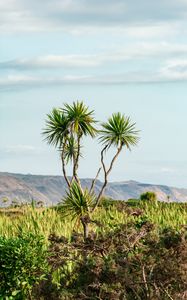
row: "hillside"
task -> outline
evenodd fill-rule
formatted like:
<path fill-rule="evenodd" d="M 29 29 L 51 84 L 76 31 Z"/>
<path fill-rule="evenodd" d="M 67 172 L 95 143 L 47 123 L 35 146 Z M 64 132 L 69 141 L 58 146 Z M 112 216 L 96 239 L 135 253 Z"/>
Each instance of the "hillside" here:
<path fill-rule="evenodd" d="M 31 202 L 33 199 L 39 201 L 43 201 L 46 205 L 50 205 L 58 203 L 62 198 L 65 193 L 65 187 L 66 187 L 64 179 L 62 176 L 58 176 L 32 175 L 28 174 L 26 175 L 0 172 L 0 204 L 2 207 L 4 198 L 8 198 L 7 206 L 12 200 L 16 200 L 20 202 Z M 161 185 L 157 185 L 141 183 L 134 181 L 125 181 L 123 182 L 113 182 L 109 183 L 107 188 L 105 192 L 105 195 L 114 199 L 125 200 L 132 198 L 138 198 L 140 194 L 146 191 L 154 191 L 157 195 L 159 200 L 166 201 L 168 196 L 170 197 L 170 201 L 181 202 L 187 202 L 187 189 L 178 188 Z M 82 179 L 82 185 L 85 187 L 91 185 L 91 179 Z M 99 180 L 96 183 L 95 190 L 97 194 L 102 184 Z"/>

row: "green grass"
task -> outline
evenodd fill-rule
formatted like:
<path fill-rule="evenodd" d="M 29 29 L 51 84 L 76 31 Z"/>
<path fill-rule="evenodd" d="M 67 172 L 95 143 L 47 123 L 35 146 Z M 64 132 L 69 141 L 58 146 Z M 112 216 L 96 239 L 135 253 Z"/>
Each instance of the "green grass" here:
<path fill-rule="evenodd" d="M 152 203 L 135 200 L 137 201 L 127 203 L 127 207 L 122 209 L 118 208 L 118 204 L 122 202 L 112 202 L 106 207 L 99 207 L 94 214 L 92 218 L 105 226 L 99 227 L 95 225 L 92 225 L 94 231 L 106 231 L 120 224 L 125 224 L 132 221 L 138 222 L 144 219 L 146 219 L 155 224 L 160 229 L 167 227 L 170 227 L 179 230 L 182 226 L 187 224 L 187 203 L 168 203 L 158 202 Z M 7 237 L 16 236 L 21 232 L 19 231 L 36 233 L 44 235 L 46 238 L 53 233 L 59 236 L 62 235 L 70 239 L 73 229 L 80 232 L 82 228 L 74 221 L 69 217 L 64 218 L 61 213 L 60 209 L 54 208 L 37 208 L 26 206 L 22 208 L 8 209 L 0 209 L 0 235 Z M 130 212 L 136 209 L 142 209 L 143 214 L 139 216 L 132 216 Z"/>

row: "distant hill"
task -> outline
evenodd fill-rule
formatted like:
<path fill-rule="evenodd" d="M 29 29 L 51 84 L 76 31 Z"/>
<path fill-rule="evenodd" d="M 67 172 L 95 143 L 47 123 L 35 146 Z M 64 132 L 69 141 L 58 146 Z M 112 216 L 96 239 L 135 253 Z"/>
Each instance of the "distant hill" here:
<path fill-rule="evenodd" d="M 56 203 L 60 202 L 65 193 L 66 184 L 64 178 L 61 176 L 56 176 L 34 175 L 26 174 L 28 175 L 0 172 L 0 206 L 2 206 L 3 198 L 8 198 L 7 206 L 14 200 L 25 203 L 26 202 L 31 202 L 33 199 L 37 201 L 43 201 L 47 205 L 58 204 Z M 109 183 L 105 192 L 105 195 L 114 199 L 123 200 L 127 200 L 130 198 L 139 198 L 140 194 L 146 191 L 154 191 L 160 201 L 167 201 L 167 196 L 170 196 L 170 201 L 181 202 L 187 202 L 187 189 L 178 188 L 161 185 L 157 185 L 141 183 L 134 181 L 126 181 L 122 182 L 113 182 Z M 90 186 L 93 179 L 81 179 L 83 187 Z M 97 193 L 102 185 L 101 181 L 97 180 L 95 188 L 95 192 Z"/>

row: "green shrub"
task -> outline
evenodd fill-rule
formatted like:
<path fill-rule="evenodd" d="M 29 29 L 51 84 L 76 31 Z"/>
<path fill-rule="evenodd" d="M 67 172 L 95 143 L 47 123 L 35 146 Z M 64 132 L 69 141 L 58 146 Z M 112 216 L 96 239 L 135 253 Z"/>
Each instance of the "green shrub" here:
<path fill-rule="evenodd" d="M 186 239 L 185 228 L 179 232 L 169 227 L 159 231 L 146 217 L 142 218 L 136 223 L 120 224 L 114 229 L 105 233 L 99 233 L 91 237 L 84 243 L 80 238 L 71 243 L 58 242 L 58 238 L 53 240 L 50 247 L 51 255 L 50 261 L 53 272 L 53 282 L 57 287 L 58 293 L 55 295 L 49 291 L 46 299 L 62 299 L 67 300 L 71 299 L 75 300 L 96 299 L 119 300 L 123 299 L 130 300 L 140 299 L 159 300 L 166 300 L 171 299 L 180 300 L 185 298 L 187 271 L 185 267 L 187 255 Z M 47 283 L 48 288 L 51 284 L 50 279 Z"/>
<path fill-rule="evenodd" d="M 29 295 L 32 289 L 33 285 L 37 283 L 44 278 L 47 269 L 46 258 L 46 251 L 44 247 L 43 237 L 31 234 L 27 234 L 27 235 L 19 237 L 11 238 L 0 237 L 0 299 L 27 299 L 27 295 Z"/>
<path fill-rule="evenodd" d="M 157 198 L 156 194 L 153 192 L 148 192 L 150 191 L 146 192 L 140 195 L 140 200 L 152 202 L 156 202 Z"/>
<path fill-rule="evenodd" d="M 134 206 L 136 207 L 137 206 L 139 205 L 139 200 L 137 199 L 130 198 L 132 199 L 128 199 L 127 204 L 129 206 L 135 207 Z"/>

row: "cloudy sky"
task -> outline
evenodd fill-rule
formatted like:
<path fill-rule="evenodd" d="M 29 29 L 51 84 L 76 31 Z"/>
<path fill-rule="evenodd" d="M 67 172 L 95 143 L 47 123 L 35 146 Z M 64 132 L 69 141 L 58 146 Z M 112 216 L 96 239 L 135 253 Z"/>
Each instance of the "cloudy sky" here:
<path fill-rule="evenodd" d="M 138 147 L 131 152 L 124 151 L 111 176 L 110 181 L 133 179 L 144 182 L 173 185 L 187 188 L 187 141 L 186 137 L 187 117 L 187 0 L 179 0 L 52 0 L 0 0 L 0 171 L 40 174 L 61 174 L 60 160 L 56 151 L 43 143 L 41 134 L 46 114 L 54 107 L 61 107 L 65 101 L 69 103 L 78 100 L 84 100 L 87 105 L 95 110 L 95 117 L 99 120 L 104 121 L 114 112 L 119 111 L 131 117 L 141 131 L 141 140 Z M 99 165 L 98 155 L 101 148 L 97 141 L 85 140 L 84 158 L 81 162 L 80 177 L 93 177 Z"/>

